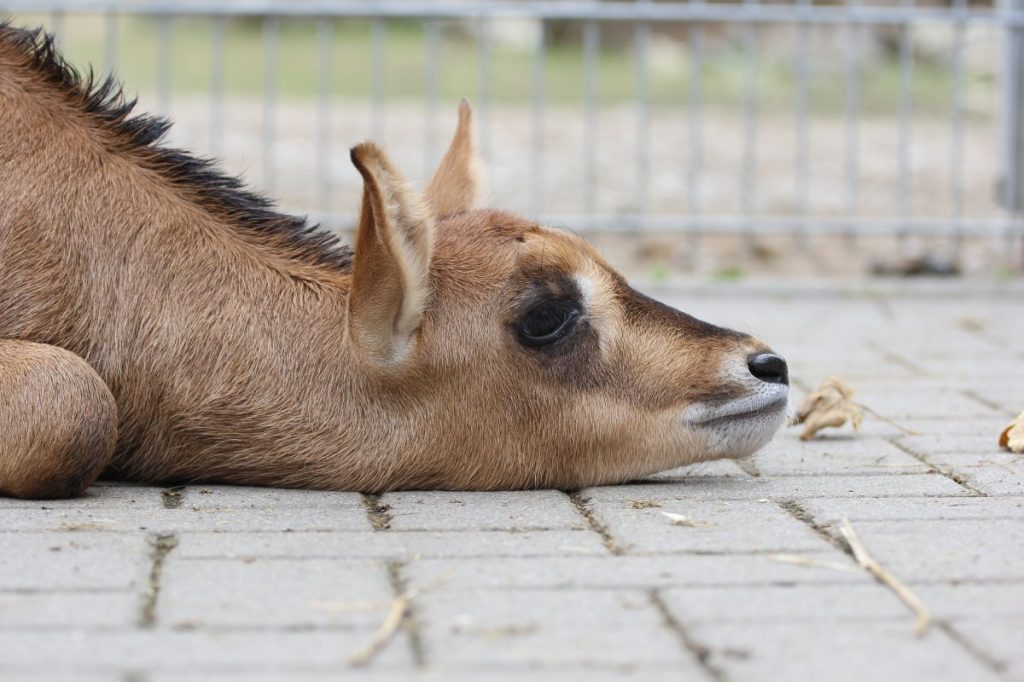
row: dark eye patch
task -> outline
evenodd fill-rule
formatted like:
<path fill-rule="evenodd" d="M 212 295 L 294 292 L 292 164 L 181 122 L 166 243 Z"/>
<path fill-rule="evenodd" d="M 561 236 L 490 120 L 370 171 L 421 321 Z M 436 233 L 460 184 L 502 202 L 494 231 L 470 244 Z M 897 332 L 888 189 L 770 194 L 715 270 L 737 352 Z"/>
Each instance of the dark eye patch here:
<path fill-rule="evenodd" d="M 580 306 L 576 300 L 563 298 L 545 300 L 531 307 L 515 324 L 516 335 L 523 345 L 536 348 L 550 345 L 571 334 L 582 314 Z"/>

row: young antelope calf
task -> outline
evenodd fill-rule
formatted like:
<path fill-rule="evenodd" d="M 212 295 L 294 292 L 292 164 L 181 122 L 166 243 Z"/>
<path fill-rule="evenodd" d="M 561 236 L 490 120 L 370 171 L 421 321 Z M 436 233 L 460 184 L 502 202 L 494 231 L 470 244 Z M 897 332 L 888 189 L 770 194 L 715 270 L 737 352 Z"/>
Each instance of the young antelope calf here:
<path fill-rule="evenodd" d="M 300 219 L 286 216 L 202 159 L 157 145 L 168 124 L 133 113 L 113 83 L 84 80 L 56 54 L 51 38 L 0 24 L 0 412 L 0 494 L 53 498 L 78 494 L 97 476 L 142 482 L 215 482 L 368 491 L 408 488 L 493 489 L 545 486 L 568 488 L 623 481 L 696 461 L 748 455 L 768 441 L 783 419 L 788 395 L 786 362 L 749 336 L 705 323 L 636 292 L 580 238 L 505 212 L 476 208 L 478 187 L 470 108 L 462 104 L 454 141 L 422 196 L 408 186 L 380 149 L 368 143 L 351 150 L 365 187 L 353 252 Z"/>

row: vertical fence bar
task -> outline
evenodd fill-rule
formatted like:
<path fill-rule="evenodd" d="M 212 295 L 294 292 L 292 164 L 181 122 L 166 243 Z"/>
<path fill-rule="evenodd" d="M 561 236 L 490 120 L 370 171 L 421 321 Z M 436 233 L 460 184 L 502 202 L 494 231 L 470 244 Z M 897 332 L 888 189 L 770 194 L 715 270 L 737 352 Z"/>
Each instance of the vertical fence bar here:
<path fill-rule="evenodd" d="M 650 94 L 649 71 L 649 50 L 651 26 L 648 22 L 638 22 L 635 27 L 634 42 L 635 53 L 636 113 L 635 152 L 635 179 L 634 198 L 635 210 L 641 221 L 646 214 L 648 205 L 650 165 Z M 639 6 L 649 5 L 652 0 L 636 0 Z"/>
<path fill-rule="evenodd" d="M 55 9 L 50 14 L 50 32 L 53 34 L 55 47 L 60 48 L 63 40 L 63 36 L 65 28 L 65 12 L 59 9 Z"/>
<path fill-rule="evenodd" d="M 157 85 L 158 111 L 165 116 L 170 114 L 171 88 L 171 43 L 172 19 L 170 15 L 160 14 L 157 20 L 158 29 L 157 48 Z"/>
<path fill-rule="evenodd" d="M 951 66 L 953 81 L 952 86 L 950 124 L 951 128 L 950 171 L 951 216 L 953 223 L 951 228 L 950 249 L 953 259 L 959 259 L 963 236 L 963 228 L 962 224 L 964 201 L 964 142 L 965 132 L 964 109 L 964 65 L 965 23 L 962 17 L 958 17 L 953 27 Z M 954 0 L 954 10 L 961 14 L 967 7 L 967 0 Z"/>
<path fill-rule="evenodd" d="M 597 164 L 596 159 L 598 127 L 597 113 L 598 80 L 598 64 L 600 45 L 600 26 L 596 21 L 588 20 L 583 26 L 584 129 L 583 133 L 584 169 L 584 209 L 589 221 L 593 219 L 596 209 Z"/>
<path fill-rule="evenodd" d="M 704 25 L 698 20 L 690 25 L 690 73 L 688 99 L 689 108 L 688 127 L 689 152 L 687 166 L 687 185 L 688 207 L 691 214 L 695 216 L 702 214 L 703 148 L 703 72 L 704 50 Z M 703 5 L 705 0 L 693 0 L 694 4 Z"/>
<path fill-rule="evenodd" d="M 759 106 L 759 25 L 749 19 L 744 27 L 745 35 L 744 40 L 746 57 L 743 101 L 744 131 L 744 145 L 742 169 L 741 205 L 745 223 L 744 232 L 748 247 L 752 247 L 755 242 L 754 222 L 757 211 L 757 141 Z M 745 7 L 756 7 L 761 0 L 744 0 Z"/>
<path fill-rule="evenodd" d="M 850 13 L 847 27 L 846 84 L 845 131 L 845 174 L 847 223 L 845 232 L 849 241 L 855 237 L 855 221 L 859 213 L 860 200 L 859 195 L 859 137 L 862 30 L 858 9 L 860 4 L 859 0 L 848 0 L 846 5 Z"/>
<path fill-rule="evenodd" d="M 263 187 L 266 192 L 273 195 L 276 185 L 276 160 L 275 156 L 276 140 L 277 74 L 280 20 L 275 14 L 264 18 L 263 24 L 264 40 L 264 75 L 263 120 Z"/>
<path fill-rule="evenodd" d="M 810 24 L 806 21 L 799 21 L 797 25 L 797 45 L 795 53 L 796 84 L 795 91 L 795 139 L 796 143 L 795 162 L 795 203 L 799 219 L 799 226 L 796 236 L 797 244 L 806 249 L 808 242 L 809 195 L 809 164 L 810 130 L 808 111 L 809 107 L 810 77 Z M 804 10 L 812 5 L 811 0 L 799 0 L 799 9 Z"/>
<path fill-rule="evenodd" d="M 371 138 L 380 143 L 384 142 L 385 129 L 386 105 L 385 101 L 387 89 L 386 74 L 386 55 L 387 25 L 382 18 L 373 18 L 371 25 L 371 97 L 370 124 Z"/>
<path fill-rule="evenodd" d="M 538 19 L 537 33 L 535 42 L 531 83 L 531 180 L 530 184 L 531 210 L 534 218 L 540 218 L 544 210 L 544 181 L 545 161 L 544 138 L 544 119 L 546 99 L 546 83 L 545 85 L 547 28 L 543 19 Z"/>
<path fill-rule="evenodd" d="M 687 205 L 691 218 L 691 224 L 686 262 L 692 265 L 696 262 L 700 241 L 701 232 L 698 228 L 698 219 L 703 210 L 702 192 L 703 188 L 703 118 L 702 114 L 703 96 L 704 26 L 700 21 L 695 21 L 689 25 L 690 59 L 689 89 L 687 96 L 689 109 L 688 124 L 687 194 Z M 690 0 L 692 5 L 696 7 L 704 6 L 704 0 Z"/>
<path fill-rule="evenodd" d="M 328 215 L 331 209 L 331 196 L 332 184 L 330 163 L 331 157 L 331 100 L 333 29 L 333 21 L 327 17 L 322 17 L 317 20 L 318 64 L 318 93 L 317 114 L 316 153 L 318 200 L 319 211 L 323 215 Z"/>
<path fill-rule="evenodd" d="M 424 154 L 424 178 L 429 180 L 435 161 L 437 142 L 437 118 L 439 79 L 439 64 L 441 44 L 440 23 L 436 20 L 427 20 L 425 27 L 425 48 L 424 69 L 425 103 Z"/>
<path fill-rule="evenodd" d="M 1003 59 L 1001 105 L 1002 123 L 1001 145 L 1003 172 L 1001 187 L 1001 199 L 1006 215 L 1006 228 L 1003 236 L 1008 254 L 1013 247 L 1014 235 L 1018 226 L 1017 219 L 1024 206 L 1024 174 L 1021 169 L 1024 164 L 1024 87 L 1024 30 L 1010 21 L 1015 13 L 1024 12 L 1024 0 L 1000 0 L 999 6 L 1003 19 Z"/>
<path fill-rule="evenodd" d="M 112 74 L 117 70 L 119 47 L 119 39 L 118 14 L 112 10 L 108 10 L 104 14 L 104 69 L 108 74 Z"/>
<path fill-rule="evenodd" d="M 478 92 L 479 101 L 478 110 L 478 130 L 481 140 L 481 152 L 484 159 L 489 162 L 493 162 L 492 107 L 493 89 L 492 85 L 493 71 L 493 28 L 491 19 L 481 15 L 478 19 Z"/>
<path fill-rule="evenodd" d="M 912 159 L 912 132 L 914 63 L 913 46 L 911 40 L 911 28 L 908 22 L 899 25 L 899 49 L 900 71 L 899 96 L 899 173 L 897 205 L 899 206 L 901 227 L 898 231 L 898 242 L 902 257 L 907 255 L 909 228 L 913 212 Z M 900 4 L 905 8 L 913 8 L 913 0 L 905 0 Z"/>
<path fill-rule="evenodd" d="M 211 18 L 210 76 L 209 147 L 212 155 L 218 157 L 222 155 L 224 148 L 223 141 L 224 85 L 225 28 L 226 22 L 225 15 L 217 15 Z"/>

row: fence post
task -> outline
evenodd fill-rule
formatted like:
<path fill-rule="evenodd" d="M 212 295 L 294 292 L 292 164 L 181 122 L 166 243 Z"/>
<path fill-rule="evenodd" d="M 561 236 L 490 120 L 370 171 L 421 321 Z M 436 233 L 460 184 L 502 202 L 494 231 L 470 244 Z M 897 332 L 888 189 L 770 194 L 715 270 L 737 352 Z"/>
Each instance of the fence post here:
<path fill-rule="evenodd" d="M 1001 185 L 1001 203 L 1012 219 L 1024 209 L 1024 139 L 1024 29 L 1015 24 L 1024 8 L 1024 0 L 1000 0 L 1004 18 L 1004 31 L 1002 88 L 1002 137 L 1003 175 Z"/>

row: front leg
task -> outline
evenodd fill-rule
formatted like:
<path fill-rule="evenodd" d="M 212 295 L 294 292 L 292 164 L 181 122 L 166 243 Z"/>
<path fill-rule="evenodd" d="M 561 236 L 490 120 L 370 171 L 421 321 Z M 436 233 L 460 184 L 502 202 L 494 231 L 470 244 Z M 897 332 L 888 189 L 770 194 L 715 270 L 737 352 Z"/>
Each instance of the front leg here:
<path fill-rule="evenodd" d="M 0 340 L 0 495 L 27 498 L 60 498 L 76 496 L 85 490 L 108 464 L 114 452 L 117 433 L 117 408 L 112 394 L 102 379 L 84 359 L 60 347 L 17 340 Z"/>

